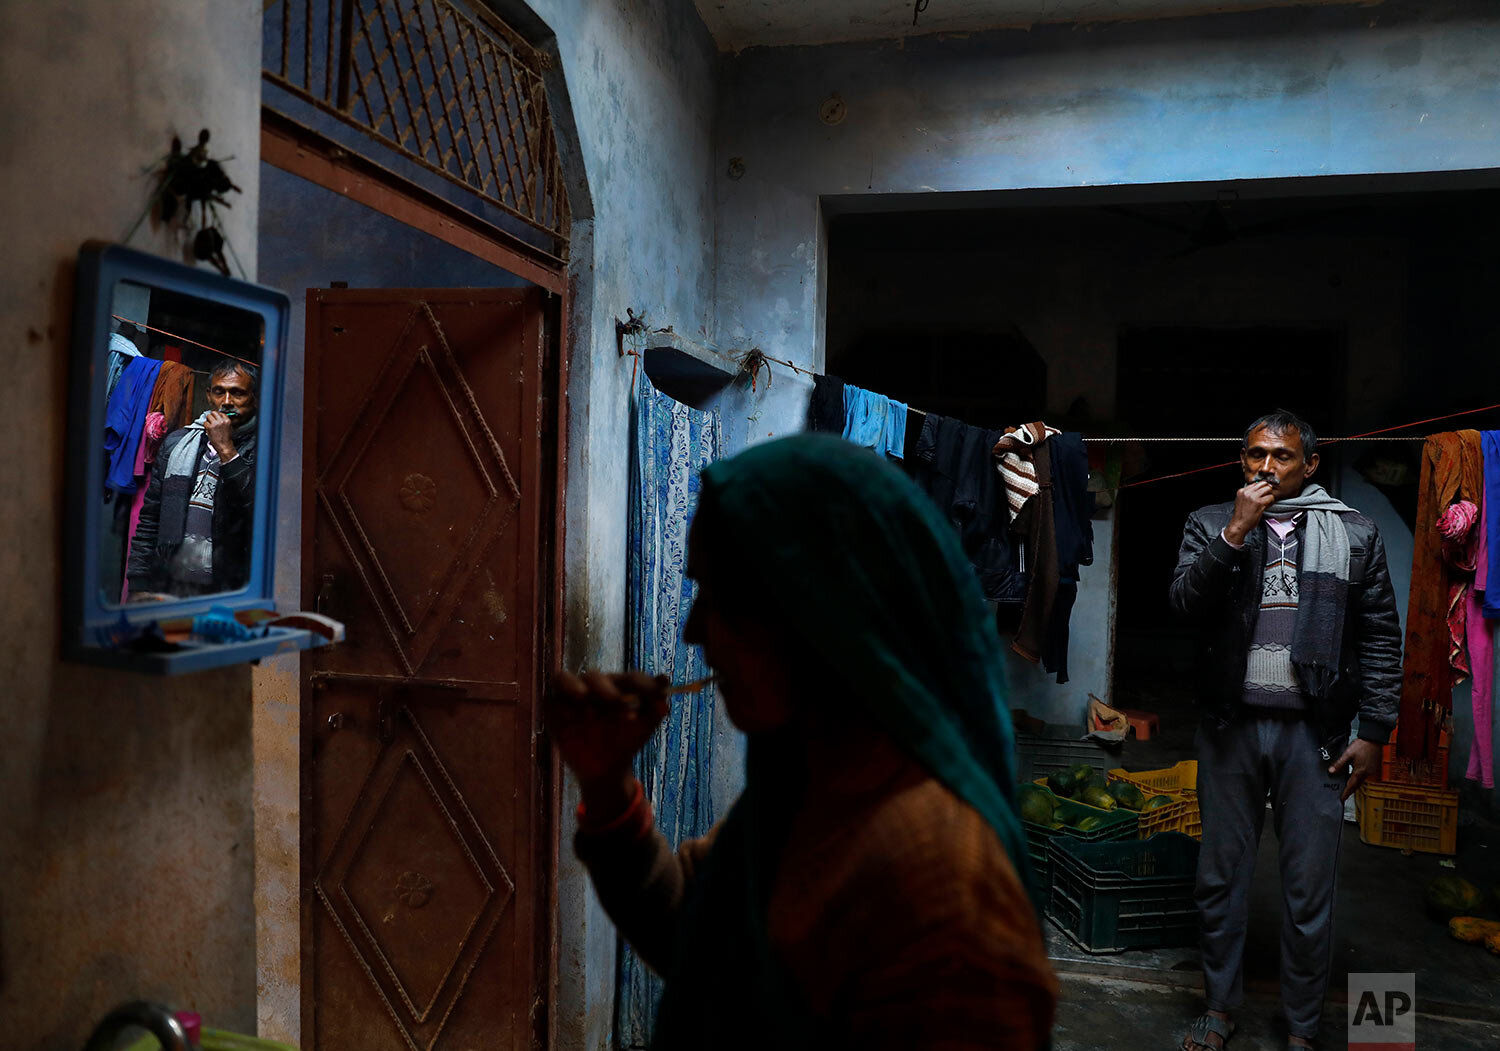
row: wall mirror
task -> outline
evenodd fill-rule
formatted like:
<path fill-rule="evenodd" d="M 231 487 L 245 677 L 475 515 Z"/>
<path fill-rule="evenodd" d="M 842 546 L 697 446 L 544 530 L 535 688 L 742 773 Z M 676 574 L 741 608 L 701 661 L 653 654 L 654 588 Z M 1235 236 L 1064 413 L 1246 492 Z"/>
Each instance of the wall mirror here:
<path fill-rule="evenodd" d="M 73 340 L 65 595 L 67 655 L 78 659 L 164 672 L 195 670 L 316 644 L 324 638 L 286 623 L 274 606 L 274 535 L 283 359 L 289 303 L 284 293 L 112 245 L 89 244 L 80 252 Z"/>

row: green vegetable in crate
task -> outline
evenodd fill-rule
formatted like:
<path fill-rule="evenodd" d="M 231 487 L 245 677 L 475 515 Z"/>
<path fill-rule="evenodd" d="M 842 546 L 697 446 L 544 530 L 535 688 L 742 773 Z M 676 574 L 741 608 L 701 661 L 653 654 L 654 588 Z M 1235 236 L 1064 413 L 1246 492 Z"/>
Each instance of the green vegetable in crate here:
<path fill-rule="evenodd" d="M 1069 798 L 1074 797 L 1080 787 L 1073 770 L 1061 770 L 1049 775 L 1047 779 L 1053 792 L 1060 796 Z"/>
<path fill-rule="evenodd" d="M 1091 806 L 1105 810 L 1113 810 L 1117 808 L 1118 804 L 1114 796 L 1104 789 L 1089 787 L 1084 790 L 1080 797 L 1081 801 Z"/>
<path fill-rule="evenodd" d="M 1054 803 L 1045 792 L 1038 790 L 1022 791 L 1020 798 L 1020 812 L 1023 820 L 1037 824 L 1051 825 L 1054 820 Z"/>
<path fill-rule="evenodd" d="M 1455 875 L 1440 875 L 1428 884 L 1424 896 L 1427 912 L 1437 918 L 1446 919 L 1475 913 L 1483 903 L 1482 893 L 1470 882 Z"/>
<path fill-rule="evenodd" d="M 1108 792 L 1122 808 L 1138 811 L 1144 807 L 1146 801 L 1144 795 L 1139 788 L 1125 781 L 1115 780 L 1108 784 Z"/>
<path fill-rule="evenodd" d="M 1171 805 L 1174 801 L 1170 796 L 1162 794 L 1157 794 L 1146 800 L 1142 808 L 1143 811 L 1151 811 L 1166 806 Z"/>
<path fill-rule="evenodd" d="M 1092 832 L 1104 826 L 1105 819 L 1095 816 L 1088 816 L 1079 821 L 1074 826 L 1078 832 Z"/>
<path fill-rule="evenodd" d="M 1094 770 L 1087 780 L 1087 787 L 1102 789 L 1107 789 L 1109 781 L 1106 775 L 1100 771 Z"/>

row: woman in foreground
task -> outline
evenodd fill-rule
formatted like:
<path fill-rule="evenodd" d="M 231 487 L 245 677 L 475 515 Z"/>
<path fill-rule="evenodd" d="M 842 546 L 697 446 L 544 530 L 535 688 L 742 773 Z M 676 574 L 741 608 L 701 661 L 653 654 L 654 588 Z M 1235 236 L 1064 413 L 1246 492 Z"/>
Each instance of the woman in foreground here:
<path fill-rule="evenodd" d="M 833 436 L 801 435 L 761 445 L 707 468 L 688 546 L 688 568 L 699 590 L 684 636 L 703 648 L 731 720 L 748 735 L 746 787 L 733 808 L 709 835 L 671 851 L 653 821 L 630 762 L 668 711 L 667 683 L 640 674 L 559 676 L 548 716 L 554 739 L 582 789 L 576 847 L 608 912 L 641 957 L 666 980 L 654 1045 L 659 1048 L 1044 1048 L 1053 1019 L 1058 987 L 1046 958 L 1015 799 L 1010 721 L 1003 697 L 1000 648 L 991 617 L 955 534 L 921 490 L 875 455 Z"/>

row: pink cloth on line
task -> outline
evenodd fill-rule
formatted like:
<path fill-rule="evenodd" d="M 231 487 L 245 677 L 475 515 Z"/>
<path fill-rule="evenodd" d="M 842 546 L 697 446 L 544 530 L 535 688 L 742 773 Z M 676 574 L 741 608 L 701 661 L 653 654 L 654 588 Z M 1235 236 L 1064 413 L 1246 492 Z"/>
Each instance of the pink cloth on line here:
<path fill-rule="evenodd" d="M 1466 573 L 1475 570 L 1479 536 L 1485 530 L 1476 527 L 1481 518 L 1479 506 L 1468 500 L 1458 500 L 1449 506 L 1436 521 L 1435 527 L 1441 537 L 1441 553 L 1443 561 L 1452 569 Z M 1472 675 L 1470 648 L 1467 644 L 1467 618 L 1473 591 L 1472 580 L 1450 575 L 1446 622 L 1449 636 L 1450 667 L 1455 671 L 1454 686 L 1459 684 Z"/>
<path fill-rule="evenodd" d="M 153 463 L 155 456 L 167 432 L 167 423 L 165 415 L 159 411 L 147 414 L 139 444 L 133 474 L 140 479 L 149 474 L 149 465 Z M 121 588 L 121 603 L 127 602 L 129 597 L 128 572 L 130 549 L 138 524 L 149 481 L 145 478 L 136 488 L 131 507 L 125 554 L 125 564 L 128 570 L 123 576 Z"/>
<path fill-rule="evenodd" d="M 1471 693 L 1474 724 L 1474 735 L 1465 777 L 1480 782 L 1486 789 L 1494 787 L 1492 744 L 1493 722 L 1493 675 L 1494 671 L 1493 622 L 1485 620 L 1482 610 L 1482 585 L 1488 578 L 1489 553 L 1483 511 L 1487 493 L 1480 496 L 1478 539 L 1475 562 L 1476 566 L 1475 585 L 1468 590 L 1466 630 L 1472 674 Z"/>
<path fill-rule="evenodd" d="M 1482 518 L 1480 508 L 1470 501 L 1461 500 L 1452 504 L 1437 521 L 1436 526 L 1442 538 L 1444 559 L 1449 565 L 1461 570 L 1474 570 L 1476 563 L 1478 537 L 1486 531 L 1476 527 Z"/>

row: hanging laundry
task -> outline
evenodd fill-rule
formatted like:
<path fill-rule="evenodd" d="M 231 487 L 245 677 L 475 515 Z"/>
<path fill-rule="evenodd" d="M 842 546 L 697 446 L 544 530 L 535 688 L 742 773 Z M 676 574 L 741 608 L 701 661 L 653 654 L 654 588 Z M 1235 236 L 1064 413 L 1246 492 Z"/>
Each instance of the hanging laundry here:
<path fill-rule="evenodd" d="M 128 526 L 126 534 L 125 559 L 128 565 L 130 548 L 138 526 L 142 507 L 145 500 L 151 468 L 162 441 L 169 432 L 165 415 L 160 412 L 148 412 L 139 443 L 134 471 L 137 483 L 137 489 L 130 506 Z M 125 604 L 129 598 L 128 575 L 122 584 L 120 601 Z"/>
<path fill-rule="evenodd" d="M 1470 582 L 1476 566 L 1479 509 L 1472 501 L 1458 500 L 1449 506 L 1438 519 L 1437 530 L 1441 539 L 1442 557 L 1452 576 L 1463 574 L 1450 581 L 1447 621 L 1449 638 L 1449 664 L 1458 673 L 1454 684 L 1460 683 L 1470 675 L 1466 636 L 1467 593 L 1472 590 Z"/>
<path fill-rule="evenodd" d="M 177 361 L 164 361 L 149 404 L 149 412 L 161 412 L 166 420 L 169 433 L 187 425 L 193 417 L 192 411 L 195 392 L 195 379 L 193 371 L 188 366 Z"/>
<path fill-rule="evenodd" d="M 1018 551 L 1009 534 L 1000 478 L 992 466 L 991 449 L 1003 432 L 980 428 L 930 413 L 924 419 L 914 452 L 913 478 L 931 496 L 958 531 L 963 548 L 978 573 L 985 597 L 993 602 L 1018 606 L 1025 600 L 1026 582 L 1019 565 Z"/>
<path fill-rule="evenodd" d="M 1027 514 L 1014 520 L 1026 526 L 1025 565 L 1027 588 L 1019 626 L 1011 647 L 1014 652 L 1032 663 L 1039 663 L 1048 631 L 1053 627 L 1053 612 L 1057 599 L 1059 583 L 1057 540 L 1055 525 L 1050 443 L 1043 441 L 1032 447 L 1031 464 L 1034 468 L 1035 494 L 1028 500 Z"/>
<path fill-rule="evenodd" d="M 1081 567 L 1093 563 L 1093 533 L 1092 518 L 1095 507 L 1095 495 L 1088 490 L 1088 454 L 1081 435 L 1065 431 L 1048 440 L 1053 484 L 1053 517 L 1056 539 L 1059 581 L 1052 617 L 1041 652 L 1043 668 L 1056 674 L 1059 685 L 1068 682 L 1067 662 L 1071 612 L 1076 599 Z"/>
<path fill-rule="evenodd" d="M 1035 448 L 1060 431 L 1039 421 L 1017 427 L 1007 428 L 1003 437 L 992 448 L 999 472 L 1004 480 L 1007 503 L 1012 518 L 1018 517 L 1026 503 L 1038 490 L 1037 472 L 1032 463 Z"/>
<path fill-rule="evenodd" d="M 809 405 L 807 427 L 809 431 L 843 435 L 845 427 L 845 412 L 844 381 L 834 376 L 815 375 L 813 391 Z"/>
<path fill-rule="evenodd" d="M 106 403 L 112 395 L 120 377 L 130 360 L 141 356 L 141 352 L 133 341 L 122 331 L 110 334 L 109 346 Z"/>
<path fill-rule="evenodd" d="M 1482 493 L 1483 473 L 1480 433 L 1472 430 L 1434 434 L 1424 443 L 1408 612 L 1402 696 L 1397 735 L 1398 754 L 1403 758 L 1435 760 L 1439 731 L 1445 728 L 1451 716 L 1453 685 L 1462 680 L 1455 668 L 1449 624 L 1456 604 L 1466 601 L 1465 589 L 1472 581 L 1472 573 L 1449 565 L 1443 558 L 1444 539 L 1439 530 L 1441 518 L 1457 500 L 1477 505 Z"/>
<path fill-rule="evenodd" d="M 150 400 L 161 366 L 161 361 L 142 356 L 130 360 L 107 403 L 105 425 L 104 449 L 106 456 L 105 488 L 120 493 L 133 493 L 136 489 L 134 470 L 136 455 Z"/>
<path fill-rule="evenodd" d="M 1494 788 L 1492 745 L 1493 721 L 1493 679 L 1494 667 L 1493 624 L 1485 618 L 1483 608 L 1486 594 L 1490 547 L 1485 522 L 1485 512 L 1490 502 L 1491 492 L 1486 486 L 1480 497 L 1475 558 L 1475 585 L 1469 589 L 1466 598 L 1466 632 L 1471 670 L 1471 702 L 1474 731 L 1465 777 L 1478 782 L 1485 788 Z M 1500 491 L 1494 497 L 1500 501 Z"/>
<path fill-rule="evenodd" d="M 1485 543 L 1489 550 L 1500 552 L 1500 431 L 1492 430 L 1482 432 L 1482 471 L 1485 492 L 1496 496 L 1484 502 Z M 1478 581 L 1484 593 L 1482 608 L 1484 617 L 1492 619 L 1500 619 L 1500 556 L 1490 562 L 1487 572 L 1483 572 Z"/>
<path fill-rule="evenodd" d="M 908 408 L 906 404 L 846 383 L 844 387 L 844 422 L 843 437 L 857 444 L 896 459 L 904 458 L 905 431 Z"/>

